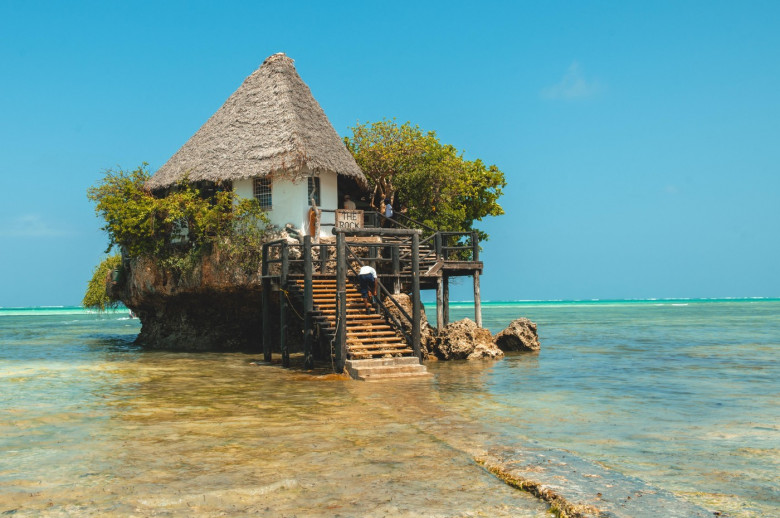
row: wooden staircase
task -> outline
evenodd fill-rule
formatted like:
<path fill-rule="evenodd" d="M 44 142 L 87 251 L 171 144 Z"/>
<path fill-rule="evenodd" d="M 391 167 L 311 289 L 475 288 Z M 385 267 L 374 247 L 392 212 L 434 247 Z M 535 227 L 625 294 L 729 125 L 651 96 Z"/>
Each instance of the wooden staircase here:
<path fill-rule="evenodd" d="M 346 288 L 346 320 L 347 370 L 353 378 L 362 380 L 429 375 L 426 369 L 413 354 L 413 350 L 406 342 L 402 335 L 393 328 L 373 307 L 367 312 L 361 295 L 349 281 Z M 313 278 L 313 290 L 314 320 L 327 340 L 333 341 L 336 334 L 336 278 L 331 276 L 319 276 Z M 296 279 L 295 282 L 301 293 L 304 288 L 304 279 Z"/>

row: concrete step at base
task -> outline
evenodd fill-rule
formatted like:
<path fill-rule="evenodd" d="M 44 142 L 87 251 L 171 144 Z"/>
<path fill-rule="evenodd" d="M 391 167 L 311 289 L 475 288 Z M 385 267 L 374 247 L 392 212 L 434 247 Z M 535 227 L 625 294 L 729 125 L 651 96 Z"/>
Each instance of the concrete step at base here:
<path fill-rule="evenodd" d="M 385 381 L 387 380 L 401 378 L 429 378 L 433 376 L 432 374 L 426 371 L 426 372 L 392 374 L 370 375 L 371 374 L 354 379 L 360 380 L 358 381 L 373 382 Z"/>
<path fill-rule="evenodd" d="M 407 357 L 391 358 L 369 359 L 363 359 L 347 360 L 347 364 L 355 368 L 359 368 L 394 365 L 420 365 L 419 361 L 416 357 L 411 356 Z"/>
<path fill-rule="evenodd" d="M 418 359 L 414 357 L 399 357 L 397 358 L 363 359 L 353 360 L 348 360 L 346 363 L 347 370 L 352 378 L 358 380 L 371 381 L 385 379 L 408 377 L 424 377 L 431 376 L 424 365 L 420 364 Z"/>

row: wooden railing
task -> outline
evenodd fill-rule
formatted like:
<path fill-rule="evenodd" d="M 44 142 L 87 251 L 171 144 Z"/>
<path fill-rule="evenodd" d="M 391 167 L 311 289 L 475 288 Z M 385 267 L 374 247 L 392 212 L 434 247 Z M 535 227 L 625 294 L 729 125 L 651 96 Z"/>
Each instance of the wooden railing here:
<path fill-rule="evenodd" d="M 479 238 L 476 232 L 435 232 L 422 239 L 423 231 L 418 229 L 369 227 L 361 229 L 333 229 L 337 243 L 312 243 L 312 237 L 305 235 L 302 243 L 290 243 L 285 238 L 266 243 L 262 247 L 262 283 L 263 353 L 266 363 L 272 359 L 271 313 L 271 291 L 276 288 L 279 293 L 279 346 L 281 350 L 283 367 L 289 366 L 290 360 L 287 339 L 288 283 L 292 270 L 296 276 L 303 275 L 304 283 L 303 297 L 304 363 L 305 368 L 313 367 L 313 275 L 318 274 L 336 275 L 336 343 L 333 351 L 339 372 L 346 362 L 346 284 L 349 271 L 356 278 L 358 274 L 354 266 L 390 264 L 382 269 L 381 277 L 392 279 L 391 290 L 379 280 L 378 309 L 404 336 L 416 356 L 421 359 L 420 330 L 420 261 L 448 260 L 453 256 L 462 261 L 479 261 Z M 406 279 L 411 288 L 412 316 L 405 310 L 393 296 L 401 293 L 402 279 Z M 347 236 L 358 237 L 381 237 L 383 242 L 377 243 L 366 242 L 348 243 Z M 392 313 L 382 301 L 389 298 L 398 311 L 399 318 Z M 355 248 L 367 248 L 367 256 L 359 256 Z M 315 262 L 312 251 L 317 249 L 320 257 Z M 299 253 L 294 254 L 297 258 L 291 258 L 291 251 L 298 249 Z M 328 266 L 335 258 L 335 271 Z M 383 258 L 382 252 L 390 250 Z"/>

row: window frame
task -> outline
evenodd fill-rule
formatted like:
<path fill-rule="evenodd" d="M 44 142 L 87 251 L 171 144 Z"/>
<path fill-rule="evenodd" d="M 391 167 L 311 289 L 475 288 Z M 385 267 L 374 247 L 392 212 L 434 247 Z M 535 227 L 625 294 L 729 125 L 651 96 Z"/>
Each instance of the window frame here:
<path fill-rule="evenodd" d="M 319 208 L 321 205 L 321 182 L 319 176 L 309 176 L 307 183 L 307 203 L 310 200 L 312 192 L 312 186 L 314 186 L 314 191 L 315 203 Z"/>
<path fill-rule="evenodd" d="M 260 204 L 260 206 L 263 210 L 268 211 L 272 210 L 273 206 L 273 190 L 272 188 L 273 184 L 272 180 L 266 177 L 255 177 L 253 180 L 253 196 Z"/>

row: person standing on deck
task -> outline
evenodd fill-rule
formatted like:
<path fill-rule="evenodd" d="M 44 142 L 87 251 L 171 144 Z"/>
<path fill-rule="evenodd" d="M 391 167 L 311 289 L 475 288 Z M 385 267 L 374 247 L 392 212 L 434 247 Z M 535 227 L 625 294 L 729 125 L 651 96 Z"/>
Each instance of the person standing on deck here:
<path fill-rule="evenodd" d="M 386 218 L 385 223 L 388 228 L 392 227 L 393 225 L 392 221 L 389 221 L 390 218 L 393 218 L 394 213 L 390 198 L 385 199 L 384 214 Z"/>
<path fill-rule="evenodd" d="M 348 194 L 344 196 L 343 209 L 348 210 L 354 210 L 356 209 L 356 205 L 354 201 L 352 201 L 350 195 L 348 195 Z"/>
<path fill-rule="evenodd" d="M 361 293 L 367 313 L 370 312 L 369 295 L 371 296 L 372 300 L 376 295 L 378 287 L 378 278 L 375 269 L 369 266 L 364 266 L 360 269 L 358 277 L 360 293 Z"/>

